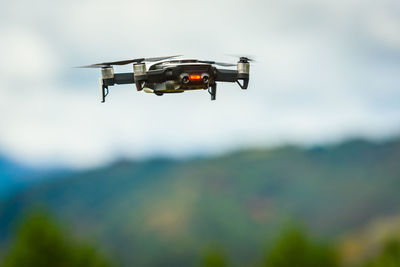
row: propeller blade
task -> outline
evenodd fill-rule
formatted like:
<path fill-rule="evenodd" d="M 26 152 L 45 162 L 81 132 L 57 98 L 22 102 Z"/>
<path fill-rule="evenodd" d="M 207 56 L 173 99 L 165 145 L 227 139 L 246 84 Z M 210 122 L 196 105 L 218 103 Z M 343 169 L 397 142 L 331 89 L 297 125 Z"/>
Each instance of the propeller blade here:
<path fill-rule="evenodd" d="M 95 64 L 83 66 L 76 67 L 79 68 L 100 68 L 109 67 L 113 65 L 124 65 L 132 63 L 139 63 L 145 61 L 152 62 L 161 61 L 167 59 L 178 57 L 181 55 L 176 55 L 174 56 L 158 57 L 146 58 L 142 58 L 127 60 L 118 61 L 106 62 Z"/>
<path fill-rule="evenodd" d="M 168 59 L 183 56 L 181 55 L 176 55 L 172 56 L 159 57 L 145 58 L 144 61 L 153 62 L 160 61 Z"/>
<path fill-rule="evenodd" d="M 240 57 L 240 60 L 244 60 L 250 62 L 256 62 L 253 58 L 245 57 Z"/>
<path fill-rule="evenodd" d="M 90 65 L 80 66 L 73 67 L 76 68 L 101 68 L 110 67 L 110 65 L 94 64 Z"/>
<path fill-rule="evenodd" d="M 255 57 L 251 55 L 246 55 L 230 54 L 225 54 L 232 57 L 239 58 L 239 60 L 244 60 L 250 62 L 256 63 L 258 62 L 254 59 Z"/>
<path fill-rule="evenodd" d="M 230 63 L 219 62 L 211 61 L 205 61 L 199 60 L 198 62 L 202 63 L 211 64 L 222 66 L 226 66 L 227 67 L 232 66 L 236 66 L 236 64 Z"/>

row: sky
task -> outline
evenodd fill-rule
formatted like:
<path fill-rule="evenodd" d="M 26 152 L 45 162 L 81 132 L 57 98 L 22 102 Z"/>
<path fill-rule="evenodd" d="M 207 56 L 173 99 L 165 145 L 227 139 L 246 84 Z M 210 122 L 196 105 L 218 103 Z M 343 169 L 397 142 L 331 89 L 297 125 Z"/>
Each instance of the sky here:
<path fill-rule="evenodd" d="M 73 168 L 87 168 L 99 166 L 123 158 L 141 159 L 158 156 L 189 157 L 199 155 L 219 154 L 246 147 L 275 146 L 289 143 L 306 146 L 335 142 L 359 136 L 379 140 L 400 134 L 400 2 L 396 0 L 337 0 L 269 1 L 259 0 L 237 1 L 98 1 L 84 1 L 17 0 L 3 3 L 0 15 L 0 154 L 25 163 L 39 166 L 56 164 Z M 94 69 L 76 69 L 72 67 L 107 61 L 180 54 L 188 58 L 233 62 L 238 61 L 227 54 L 251 55 L 258 61 L 251 66 L 249 90 L 242 90 L 235 84 L 218 84 L 217 101 L 210 101 L 210 96 L 205 91 L 159 96 L 136 91 L 134 85 L 112 86 L 106 103 L 100 103 L 98 84 L 101 71 Z M 115 68 L 117 72 L 131 71 L 132 65 Z"/>

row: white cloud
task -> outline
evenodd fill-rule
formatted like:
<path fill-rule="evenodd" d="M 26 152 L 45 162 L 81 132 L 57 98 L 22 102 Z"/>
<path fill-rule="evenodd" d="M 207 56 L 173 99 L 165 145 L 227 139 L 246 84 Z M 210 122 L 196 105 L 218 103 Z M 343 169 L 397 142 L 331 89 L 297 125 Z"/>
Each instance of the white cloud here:
<path fill-rule="evenodd" d="M 33 31 L 19 27 L 10 27 L 6 28 L 0 28 L 0 36 L 2 36 L 0 44 L 1 63 L 0 66 L 0 78 L 1 76 L 3 90 L 22 90 L 27 90 L 32 85 L 37 85 L 42 81 L 44 81 L 56 73 L 57 60 L 51 46 L 40 35 Z"/>
<path fill-rule="evenodd" d="M 0 69 L 0 149 L 19 159 L 35 163 L 62 163 L 77 167 L 93 166 L 122 156 L 139 157 L 161 154 L 180 156 L 202 153 L 217 153 L 237 147 L 260 144 L 269 145 L 290 142 L 305 144 L 338 140 L 348 136 L 361 135 L 377 138 L 392 134 L 399 130 L 400 114 L 398 85 L 400 64 L 391 58 L 398 55 L 398 38 L 399 20 L 395 13 L 396 0 L 386 0 L 379 5 L 372 1 L 324 1 L 308 0 L 295 3 L 291 1 L 255 1 L 239 2 L 226 6 L 225 1 L 204 1 L 195 5 L 178 0 L 172 2 L 158 1 L 62 1 L 54 2 L 46 0 L 34 2 L 21 0 L 8 3 L 0 13 L 1 54 Z M 98 102 L 98 70 L 71 70 L 71 66 L 125 58 L 182 53 L 190 56 L 220 60 L 232 60 L 223 53 L 255 54 L 259 63 L 253 65 L 249 91 L 243 91 L 233 84 L 220 84 L 216 102 L 210 102 L 207 92 L 187 92 L 183 94 L 158 97 L 136 92 L 133 86 L 112 87 L 106 105 Z M 124 72 L 132 67 L 117 68 Z"/>

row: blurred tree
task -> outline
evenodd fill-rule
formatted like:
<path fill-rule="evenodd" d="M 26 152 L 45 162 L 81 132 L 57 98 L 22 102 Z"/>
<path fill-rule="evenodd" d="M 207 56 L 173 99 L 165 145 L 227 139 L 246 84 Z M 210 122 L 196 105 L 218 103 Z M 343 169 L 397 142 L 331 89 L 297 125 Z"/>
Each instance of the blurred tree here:
<path fill-rule="evenodd" d="M 334 251 L 330 248 L 324 245 L 312 242 L 306 235 L 305 232 L 297 228 L 290 228 L 285 231 L 280 238 L 275 243 L 273 247 L 268 253 L 263 265 L 269 267 L 294 267 L 292 266 L 301 267 L 309 267 L 318 266 L 331 267 L 338 266 L 338 261 Z"/>
<path fill-rule="evenodd" d="M 81 266 L 90 267 L 103 267 L 110 266 L 109 262 L 91 246 L 83 245 L 68 238 L 66 233 L 63 233 L 56 223 L 47 215 L 42 212 L 35 212 L 23 220 L 14 243 L 5 259 L 4 267 L 34 267 L 38 266 L 43 267 L 51 266 L 66 267 L 72 266 L 77 267 Z"/>
<path fill-rule="evenodd" d="M 400 267 L 400 240 L 398 239 L 390 239 L 385 245 L 383 249 L 379 255 L 374 259 L 370 260 L 365 266 L 366 267 Z"/>
<path fill-rule="evenodd" d="M 218 246 L 213 246 L 206 249 L 203 255 L 202 262 L 201 266 L 206 267 L 223 267 L 228 266 L 228 259 L 226 254 L 224 250 Z"/>

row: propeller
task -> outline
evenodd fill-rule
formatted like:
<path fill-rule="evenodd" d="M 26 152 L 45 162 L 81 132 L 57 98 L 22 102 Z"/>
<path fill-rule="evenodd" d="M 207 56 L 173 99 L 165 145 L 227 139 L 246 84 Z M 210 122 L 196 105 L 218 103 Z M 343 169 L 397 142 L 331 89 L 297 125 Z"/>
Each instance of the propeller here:
<path fill-rule="evenodd" d="M 245 55 L 229 54 L 225 54 L 232 57 L 239 58 L 239 62 L 250 62 L 257 63 L 257 62 L 254 58 L 254 56 L 249 55 Z"/>
<path fill-rule="evenodd" d="M 159 57 L 145 58 L 141 58 L 128 60 L 116 61 L 110 62 L 106 62 L 95 64 L 83 66 L 76 67 L 79 68 L 102 68 L 109 67 L 113 65 L 124 65 L 132 63 L 140 63 L 145 61 L 150 62 L 155 62 L 164 60 L 181 56 L 182 55 L 177 55 L 173 56 Z"/>
<path fill-rule="evenodd" d="M 236 64 L 230 63 L 219 62 L 211 61 L 207 61 L 199 60 L 197 61 L 201 63 L 212 64 L 221 66 L 225 66 L 227 67 L 232 66 L 236 66 Z"/>

